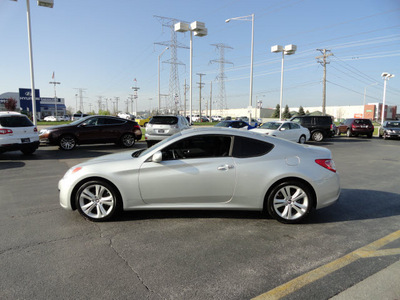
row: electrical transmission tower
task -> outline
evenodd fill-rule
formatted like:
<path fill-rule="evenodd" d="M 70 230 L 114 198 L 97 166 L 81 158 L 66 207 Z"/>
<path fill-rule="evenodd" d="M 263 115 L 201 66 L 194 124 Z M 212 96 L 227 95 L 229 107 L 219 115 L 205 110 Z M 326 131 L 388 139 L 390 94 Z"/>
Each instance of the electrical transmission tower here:
<path fill-rule="evenodd" d="M 330 50 L 324 49 L 317 49 L 317 51 L 320 51 L 323 55 L 316 57 L 316 58 L 320 64 L 324 67 L 323 80 L 323 93 L 322 110 L 322 114 L 325 115 L 326 115 L 326 65 L 330 63 L 327 60 L 328 57 L 334 55 L 331 53 L 326 53 L 331 51 Z"/>
<path fill-rule="evenodd" d="M 183 48 L 188 49 L 190 48 L 182 44 L 178 43 L 177 39 L 177 35 L 174 29 L 174 24 L 181 22 L 185 22 L 180 20 L 172 18 L 157 16 L 153 16 L 161 22 L 162 26 L 170 29 L 170 40 L 163 42 L 156 42 L 155 44 L 161 45 L 169 47 L 171 55 L 170 59 L 163 62 L 171 64 L 169 82 L 169 98 L 167 102 L 167 110 L 173 111 L 175 107 L 179 107 L 181 98 L 179 79 L 178 65 L 186 65 L 179 61 L 178 62 L 177 53 L 177 48 Z"/>
<path fill-rule="evenodd" d="M 218 109 L 221 111 L 227 108 L 226 94 L 225 87 L 225 81 L 226 77 L 225 72 L 225 64 L 233 64 L 233 63 L 225 60 L 225 49 L 233 49 L 233 48 L 227 45 L 220 43 L 218 44 L 211 44 L 211 45 L 216 47 L 217 51 L 218 49 L 220 55 L 219 59 L 211 60 L 210 63 L 219 63 L 219 73 L 216 78 L 217 81 L 219 86 L 219 92 L 218 96 L 217 105 Z"/>

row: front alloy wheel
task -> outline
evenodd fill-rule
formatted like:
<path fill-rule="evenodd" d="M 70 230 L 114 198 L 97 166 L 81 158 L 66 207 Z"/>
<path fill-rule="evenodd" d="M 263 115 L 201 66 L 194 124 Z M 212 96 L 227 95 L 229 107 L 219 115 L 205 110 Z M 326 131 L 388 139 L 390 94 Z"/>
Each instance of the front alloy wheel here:
<path fill-rule="evenodd" d="M 310 212 L 313 207 L 313 196 L 308 187 L 304 183 L 293 181 L 288 181 L 275 186 L 268 198 L 267 206 L 269 214 L 280 222 L 292 224 L 302 221 Z"/>
<path fill-rule="evenodd" d="M 66 135 L 61 137 L 59 143 L 59 147 L 63 150 L 72 150 L 76 145 L 76 140 L 73 136 L 69 135 Z"/>
<path fill-rule="evenodd" d="M 106 182 L 99 180 L 84 183 L 79 189 L 76 195 L 76 206 L 81 215 L 90 220 L 95 221 L 103 221 L 111 218 L 119 212 L 120 208 L 120 200 L 118 194 L 113 186 L 112 186 Z"/>
<path fill-rule="evenodd" d="M 301 144 L 305 144 L 306 140 L 306 136 L 304 135 L 302 135 L 299 139 L 299 143 Z"/>

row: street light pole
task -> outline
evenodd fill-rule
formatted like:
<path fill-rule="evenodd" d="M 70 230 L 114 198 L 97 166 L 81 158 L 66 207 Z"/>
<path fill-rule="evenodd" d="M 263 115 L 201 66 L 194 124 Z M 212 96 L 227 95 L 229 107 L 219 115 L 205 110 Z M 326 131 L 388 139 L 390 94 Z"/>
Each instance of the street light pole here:
<path fill-rule="evenodd" d="M 386 91 L 386 86 L 387 82 L 389 79 L 394 77 L 395 75 L 385 72 L 380 76 L 383 78 L 384 82 L 383 102 L 382 108 L 381 121 L 381 125 L 383 125 L 385 118 L 385 109 Z"/>
<path fill-rule="evenodd" d="M 49 83 L 49 84 L 53 84 L 54 86 L 54 92 L 55 108 L 55 114 L 56 120 L 57 122 L 57 117 L 58 113 L 57 108 L 57 102 L 56 87 L 57 84 L 60 84 L 60 82 L 52 81 L 50 82 Z"/>
<path fill-rule="evenodd" d="M 160 59 L 162 55 L 165 51 L 169 49 L 169 47 L 166 47 L 158 56 L 158 114 L 160 111 L 161 106 L 161 102 L 160 85 Z"/>
<path fill-rule="evenodd" d="M 183 22 L 179 22 L 174 25 L 174 30 L 178 32 L 185 32 L 190 31 L 190 106 L 190 124 L 192 124 L 192 90 L 193 92 L 192 83 L 192 77 L 193 67 L 192 69 L 193 61 L 193 31 L 195 36 L 197 36 L 201 37 L 206 36 L 208 32 L 206 27 L 204 23 L 196 21 L 195 21 L 190 24 L 185 23 Z"/>
<path fill-rule="evenodd" d="M 33 58 L 32 43 L 31 24 L 30 13 L 30 9 L 29 0 L 26 0 L 27 8 L 27 16 L 28 38 L 29 53 L 30 69 L 31 85 L 32 113 L 33 121 L 34 125 L 37 125 L 36 106 L 36 97 L 35 92 L 34 75 Z M 40 6 L 48 7 L 52 8 L 54 4 L 52 0 L 38 0 L 37 4 Z M 14 0 L 12 1 L 16 1 L 18 0 Z"/>
<path fill-rule="evenodd" d="M 248 106 L 249 112 L 249 122 L 251 122 L 251 112 L 252 106 L 253 86 L 253 68 L 254 62 L 253 64 L 254 48 L 254 24 L 255 14 L 251 14 L 251 15 L 244 16 L 232 18 L 225 20 L 226 24 L 232 20 L 236 20 L 251 21 L 252 23 L 252 27 L 251 46 L 251 53 L 250 72 L 250 83 L 249 102 L 249 108 Z"/>
<path fill-rule="evenodd" d="M 282 52 L 281 74 L 281 80 L 280 99 L 280 109 L 279 120 L 282 120 L 282 115 L 283 95 L 283 91 L 284 63 L 284 56 L 287 55 L 291 55 L 295 53 L 297 49 L 297 45 L 289 44 L 291 45 L 287 45 L 284 47 L 280 45 L 276 45 L 271 47 L 271 52 L 275 53 Z"/>

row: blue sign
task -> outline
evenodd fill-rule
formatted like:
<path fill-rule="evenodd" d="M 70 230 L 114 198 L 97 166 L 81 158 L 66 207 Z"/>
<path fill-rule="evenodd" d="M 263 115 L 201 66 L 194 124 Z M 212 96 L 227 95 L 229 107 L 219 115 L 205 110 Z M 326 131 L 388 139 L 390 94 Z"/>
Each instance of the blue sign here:
<path fill-rule="evenodd" d="M 21 88 L 19 90 L 20 106 L 22 110 L 28 111 L 32 111 L 32 96 L 31 89 Z M 38 112 L 40 112 L 40 93 L 39 89 L 35 89 L 36 110 Z"/>

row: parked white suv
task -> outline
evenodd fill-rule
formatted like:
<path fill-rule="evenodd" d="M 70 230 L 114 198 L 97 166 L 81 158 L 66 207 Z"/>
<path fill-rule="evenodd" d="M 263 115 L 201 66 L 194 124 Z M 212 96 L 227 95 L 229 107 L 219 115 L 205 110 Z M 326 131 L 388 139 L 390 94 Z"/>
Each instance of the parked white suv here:
<path fill-rule="evenodd" d="M 39 146 L 39 138 L 36 126 L 29 120 L 27 116 L 16 112 L 0 112 L 0 153 L 8 151 L 12 151 L 19 150 L 25 154 L 31 154 L 36 151 Z"/>
<path fill-rule="evenodd" d="M 185 117 L 178 115 L 177 116 L 173 115 L 161 115 L 157 116 L 153 116 L 151 120 L 147 123 L 145 137 L 148 147 L 149 147 L 158 142 L 176 133 L 186 129 L 190 129 L 190 125 L 188 121 Z"/>

